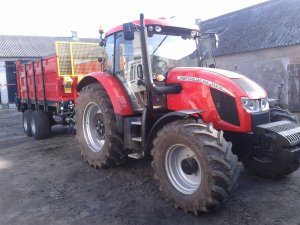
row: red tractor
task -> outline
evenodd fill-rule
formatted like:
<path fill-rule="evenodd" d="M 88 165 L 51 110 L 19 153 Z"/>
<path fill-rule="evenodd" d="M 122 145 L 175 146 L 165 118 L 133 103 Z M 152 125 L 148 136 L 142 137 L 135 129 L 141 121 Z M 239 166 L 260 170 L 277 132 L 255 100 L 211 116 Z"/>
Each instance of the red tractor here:
<path fill-rule="evenodd" d="M 263 88 L 243 75 L 215 68 L 215 63 L 211 53 L 211 46 L 218 44 L 217 34 L 201 34 L 198 29 L 179 26 L 169 20 L 161 19 L 153 20 L 147 19 L 141 14 L 140 20 L 117 27 L 108 32 L 104 39 L 101 34 L 102 55 L 99 59 L 105 71 L 92 73 L 82 79 L 78 86 L 79 96 L 75 108 L 77 136 L 85 160 L 93 167 L 112 167 L 120 165 L 129 157 L 138 159 L 152 153 L 155 177 L 159 182 L 161 191 L 176 207 L 196 213 L 212 211 L 223 204 L 236 184 L 239 172 L 238 165 L 238 157 L 247 169 L 258 174 L 271 176 L 286 175 L 293 172 L 299 167 L 300 147 L 300 127 L 292 116 L 282 110 L 269 110 L 267 94 Z"/>

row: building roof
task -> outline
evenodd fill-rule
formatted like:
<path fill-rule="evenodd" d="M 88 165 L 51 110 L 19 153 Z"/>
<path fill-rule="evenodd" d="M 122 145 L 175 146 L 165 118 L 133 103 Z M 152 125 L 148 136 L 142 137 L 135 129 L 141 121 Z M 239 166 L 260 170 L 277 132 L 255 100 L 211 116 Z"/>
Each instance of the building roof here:
<path fill-rule="evenodd" d="M 85 42 L 93 42 L 97 43 L 100 40 L 87 38 L 74 39 L 70 37 L 54 37 L 34 36 L 30 36 L 8 35 L 0 35 L 0 58 L 39 58 L 51 55 L 55 53 L 55 42 L 58 41 L 72 42 L 76 41 Z"/>
<path fill-rule="evenodd" d="M 259 50 L 264 49 L 300 44 L 300 0 L 270 0 L 260 4 L 227 14 L 202 22 L 202 32 L 218 32 L 220 36 L 220 41 L 219 48 L 215 51 L 216 56 Z"/>

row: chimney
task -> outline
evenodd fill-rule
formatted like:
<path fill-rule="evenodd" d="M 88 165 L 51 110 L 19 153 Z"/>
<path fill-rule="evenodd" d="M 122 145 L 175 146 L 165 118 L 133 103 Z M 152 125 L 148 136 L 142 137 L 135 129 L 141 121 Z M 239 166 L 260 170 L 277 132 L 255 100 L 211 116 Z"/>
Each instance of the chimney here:
<path fill-rule="evenodd" d="M 201 31 L 201 26 L 202 20 L 198 18 L 199 19 L 195 19 L 195 23 L 199 28 L 200 33 Z"/>
<path fill-rule="evenodd" d="M 78 39 L 77 35 L 77 31 L 71 31 L 72 37 L 72 39 Z"/>

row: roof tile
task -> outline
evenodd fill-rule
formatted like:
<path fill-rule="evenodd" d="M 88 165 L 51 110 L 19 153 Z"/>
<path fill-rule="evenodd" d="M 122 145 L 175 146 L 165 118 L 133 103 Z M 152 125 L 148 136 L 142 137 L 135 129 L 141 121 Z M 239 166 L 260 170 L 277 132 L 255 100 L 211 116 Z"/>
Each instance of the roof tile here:
<path fill-rule="evenodd" d="M 55 41 L 60 41 L 75 42 L 71 37 L 54 37 L 34 36 L 0 35 L 0 58 L 38 58 L 47 56 L 51 55 L 55 53 Z M 97 39 L 85 38 L 81 38 L 75 41 L 86 42 L 94 42 L 96 43 L 100 41 Z"/>
<path fill-rule="evenodd" d="M 220 43 L 219 48 L 214 52 L 217 56 L 258 50 L 262 49 L 279 47 L 289 45 L 300 44 L 300 0 L 270 0 L 260 4 L 227 14 L 205 21 L 203 21 L 201 28 L 203 32 L 218 32 L 220 36 Z"/>

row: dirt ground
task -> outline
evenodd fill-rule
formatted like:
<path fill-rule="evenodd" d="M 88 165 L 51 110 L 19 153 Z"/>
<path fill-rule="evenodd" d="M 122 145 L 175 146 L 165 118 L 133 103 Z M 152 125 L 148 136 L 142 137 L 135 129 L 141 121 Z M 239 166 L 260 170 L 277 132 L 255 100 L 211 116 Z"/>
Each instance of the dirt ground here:
<path fill-rule="evenodd" d="M 108 224 L 112 225 L 135 224 L 182 224 L 216 224 L 220 225 L 263 224 L 278 224 L 300 225 L 300 169 L 282 180 L 274 180 L 264 179 L 250 174 L 242 169 L 237 190 L 233 194 L 228 202 L 219 210 L 213 213 L 197 217 L 177 209 L 164 200 L 153 177 L 153 172 L 149 160 L 136 161 L 132 160 L 120 168 L 102 170 L 90 168 L 82 159 L 73 135 L 68 134 L 68 129 L 60 126 L 52 127 L 53 135 L 49 139 L 37 141 L 25 136 L 21 127 L 21 114 L 16 111 L 9 110 L 0 112 L 0 225 L 13 225 L 24 224 L 28 225 L 67 224 Z"/>

